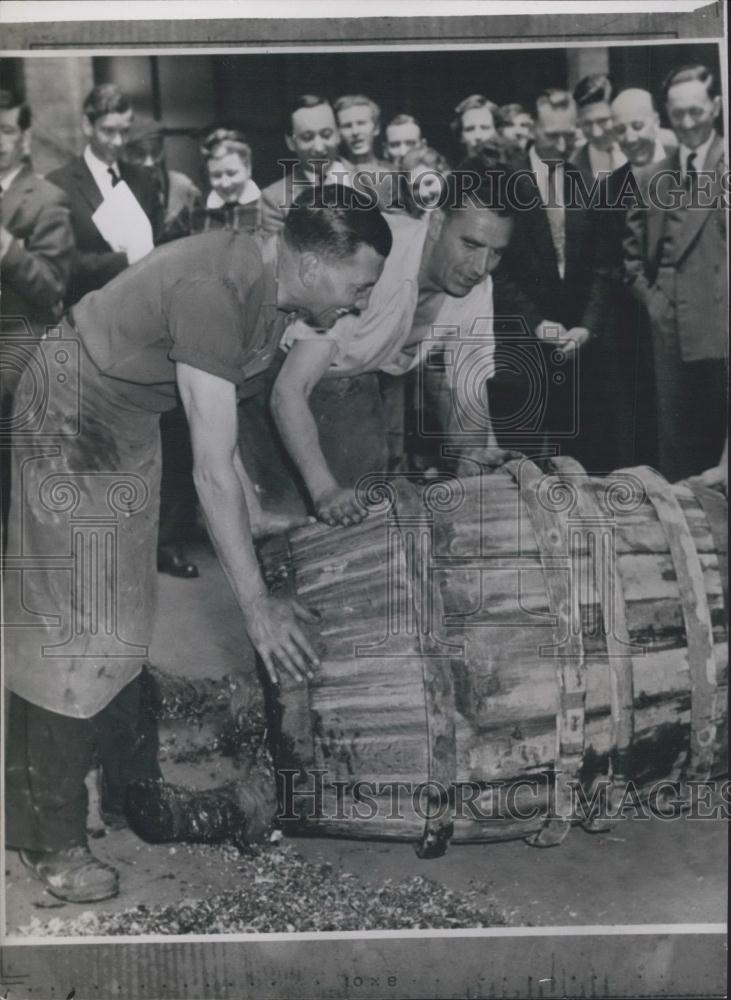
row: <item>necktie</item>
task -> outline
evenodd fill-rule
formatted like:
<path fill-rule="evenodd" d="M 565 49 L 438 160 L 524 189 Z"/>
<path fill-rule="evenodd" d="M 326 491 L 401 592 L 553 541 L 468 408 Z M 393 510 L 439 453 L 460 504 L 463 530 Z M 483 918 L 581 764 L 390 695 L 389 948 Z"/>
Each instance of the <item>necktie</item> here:
<path fill-rule="evenodd" d="M 115 187 L 121 180 L 121 178 L 113 166 L 108 166 L 108 172 L 111 179 L 112 187 Z"/>
<path fill-rule="evenodd" d="M 696 167 L 697 152 L 691 152 L 688 156 L 686 163 L 685 182 L 686 189 L 692 193 L 695 189 L 697 185 L 697 181 L 698 173 Z"/>
<path fill-rule="evenodd" d="M 562 280 L 565 273 L 566 254 L 565 227 L 565 218 L 564 209 L 558 202 L 556 184 L 562 182 L 562 175 L 557 172 L 555 163 L 550 163 L 548 171 L 548 202 L 546 210 L 559 273 Z"/>

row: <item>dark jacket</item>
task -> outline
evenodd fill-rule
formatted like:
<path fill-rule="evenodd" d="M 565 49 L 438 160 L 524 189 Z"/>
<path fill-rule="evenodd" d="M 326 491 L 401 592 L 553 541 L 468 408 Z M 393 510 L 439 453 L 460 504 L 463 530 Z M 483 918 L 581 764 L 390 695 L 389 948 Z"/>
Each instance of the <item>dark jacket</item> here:
<path fill-rule="evenodd" d="M 564 166 L 565 190 L 565 272 L 561 278 L 546 208 L 543 204 L 530 160 L 527 156 L 517 163 L 512 194 L 516 208 L 512 236 L 501 263 L 493 275 L 494 287 L 496 349 L 496 374 L 490 385 L 491 407 L 500 444 L 522 450 L 557 446 L 587 464 L 592 458 L 587 446 L 591 436 L 584 395 L 593 379 L 587 375 L 594 369 L 595 346 L 590 343 L 579 348 L 579 357 L 559 351 L 548 341 L 538 341 L 533 331 L 544 320 L 562 324 L 568 332 L 572 327 L 585 327 L 595 335 L 599 326 L 593 258 L 591 212 L 574 196 L 582 178 L 577 168 L 567 162 Z"/>
<path fill-rule="evenodd" d="M 72 265 L 74 246 L 68 199 L 62 191 L 34 173 L 30 166 L 24 166 L 2 197 L 2 224 L 15 238 L 3 258 L 0 267 L 3 327 L 16 318 L 25 318 L 35 332 L 42 333 L 45 324 L 54 323 L 60 316 Z M 19 326 L 15 332 L 23 333 Z"/>
<path fill-rule="evenodd" d="M 717 135 L 699 171 L 704 174 L 703 193 L 697 205 L 671 207 L 682 189 L 679 150 L 675 148 L 663 161 L 638 169 L 637 179 L 646 204 L 628 211 L 624 253 L 626 278 L 636 296 L 647 308 L 652 322 L 677 339 L 684 362 L 728 358 L 728 281 L 726 263 L 727 220 L 723 194 L 724 163 L 722 138 Z M 665 238 L 672 239 L 672 262 L 662 267 Z"/>
<path fill-rule="evenodd" d="M 76 245 L 74 266 L 66 298 L 67 305 L 72 305 L 90 291 L 99 289 L 128 266 L 126 253 L 115 252 L 103 238 L 92 220 L 92 216 L 103 200 L 102 196 L 83 158 L 77 156 L 67 164 L 48 175 L 46 179 L 67 193 L 71 209 L 71 219 Z M 126 182 L 151 222 L 155 240 L 161 228 L 161 207 L 152 177 L 144 168 L 119 162 L 120 177 Z"/>
<path fill-rule="evenodd" d="M 541 202 L 538 186 L 529 160 L 526 156 L 517 166 L 515 197 L 520 208 L 515 214 L 513 234 L 500 266 L 494 275 L 496 320 L 505 317 L 521 317 L 530 332 L 543 320 L 553 320 L 561 323 L 568 329 L 574 326 L 586 326 L 590 329 L 596 320 L 593 297 L 593 254 L 591 212 L 585 206 L 567 207 L 565 212 L 566 254 L 565 274 L 561 278 L 546 210 Z M 568 205 L 577 188 L 580 171 L 569 162 L 564 167 L 566 196 Z"/>

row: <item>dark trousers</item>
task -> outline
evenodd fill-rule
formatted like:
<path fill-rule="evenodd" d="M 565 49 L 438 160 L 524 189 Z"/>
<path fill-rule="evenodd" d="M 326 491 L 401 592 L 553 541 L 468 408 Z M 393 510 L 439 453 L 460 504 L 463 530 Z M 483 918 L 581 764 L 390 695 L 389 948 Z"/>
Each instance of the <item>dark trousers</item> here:
<path fill-rule="evenodd" d="M 724 358 L 686 362 L 681 358 L 676 331 L 653 322 L 652 329 L 657 399 L 658 439 L 658 469 L 671 483 L 702 472 L 718 464 L 723 450 L 727 425 L 728 362 Z"/>
<path fill-rule="evenodd" d="M 583 460 L 583 453 L 581 433 L 585 426 L 581 412 L 582 371 L 574 356 L 528 335 L 510 336 L 501 332 L 496 339 L 495 375 L 488 383 L 489 410 L 493 429 L 499 445 L 506 449 L 519 451 L 533 457 L 555 454 L 568 454 Z"/>
<path fill-rule="evenodd" d="M 649 323 L 645 308 L 622 286 L 616 281 L 611 287 L 607 308 L 595 337 L 586 347 L 586 364 L 582 369 L 581 402 L 586 431 L 584 436 L 585 448 L 590 460 L 589 471 L 599 473 L 644 464 L 657 466 L 655 378 Z"/>
<path fill-rule="evenodd" d="M 123 813 L 126 787 L 132 779 L 159 777 L 157 724 L 153 709 L 149 676 L 143 673 L 123 689 L 101 712 L 89 719 L 72 718 L 39 707 L 13 694 L 9 694 L 5 794 L 6 843 L 8 847 L 55 851 L 86 843 L 88 799 L 85 777 L 98 760 L 102 771 L 101 809 L 110 813 Z"/>
<path fill-rule="evenodd" d="M 179 406 L 161 415 L 160 426 L 162 453 L 162 469 L 160 493 L 160 516 L 158 545 L 175 547 L 194 540 L 197 516 L 197 494 L 193 479 L 193 458 L 189 427 L 183 407 Z"/>

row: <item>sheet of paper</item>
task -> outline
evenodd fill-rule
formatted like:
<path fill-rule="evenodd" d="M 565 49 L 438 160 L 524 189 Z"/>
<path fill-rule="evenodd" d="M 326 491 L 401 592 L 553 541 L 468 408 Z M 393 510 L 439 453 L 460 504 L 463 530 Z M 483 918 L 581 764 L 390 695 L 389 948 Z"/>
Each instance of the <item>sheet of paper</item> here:
<path fill-rule="evenodd" d="M 123 251 L 127 253 L 131 263 L 141 258 L 153 248 L 153 237 L 151 224 L 147 216 L 126 182 L 120 181 L 93 214 L 92 219 L 102 236 L 115 251 Z"/>

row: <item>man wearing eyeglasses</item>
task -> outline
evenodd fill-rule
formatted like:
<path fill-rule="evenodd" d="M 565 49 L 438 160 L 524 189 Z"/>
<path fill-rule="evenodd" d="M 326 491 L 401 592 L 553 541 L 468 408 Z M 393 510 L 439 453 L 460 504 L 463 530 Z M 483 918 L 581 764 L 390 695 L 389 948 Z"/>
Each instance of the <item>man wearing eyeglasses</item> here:
<path fill-rule="evenodd" d="M 726 217 L 722 185 L 725 168 L 723 142 L 715 126 L 722 110 L 717 76 L 703 65 L 690 64 L 673 71 L 662 86 L 667 115 L 680 145 L 663 160 L 635 171 L 644 203 L 628 211 L 625 245 L 625 274 L 634 293 L 649 311 L 657 392 L 658 468 L 671 482 L 705 472 L 709 483 L 726 480 L 725 439 L 728 366 L 728 288 L 726 264 Z"/>
<path fill-rule="evenodd" d="M 573 95 L 577 110 L 577 124 L 586 142 L 577 149 L 572 158 L 572 162 L 580 170 L 589 191 L 594 180 L 603 179 L 626 162 L 626 158 L 616 141 L 613 129 L 611 106 L 612 88 L 609 78 L 602 74 L 593 74 L 582 79 L 575 88 Z"/>

